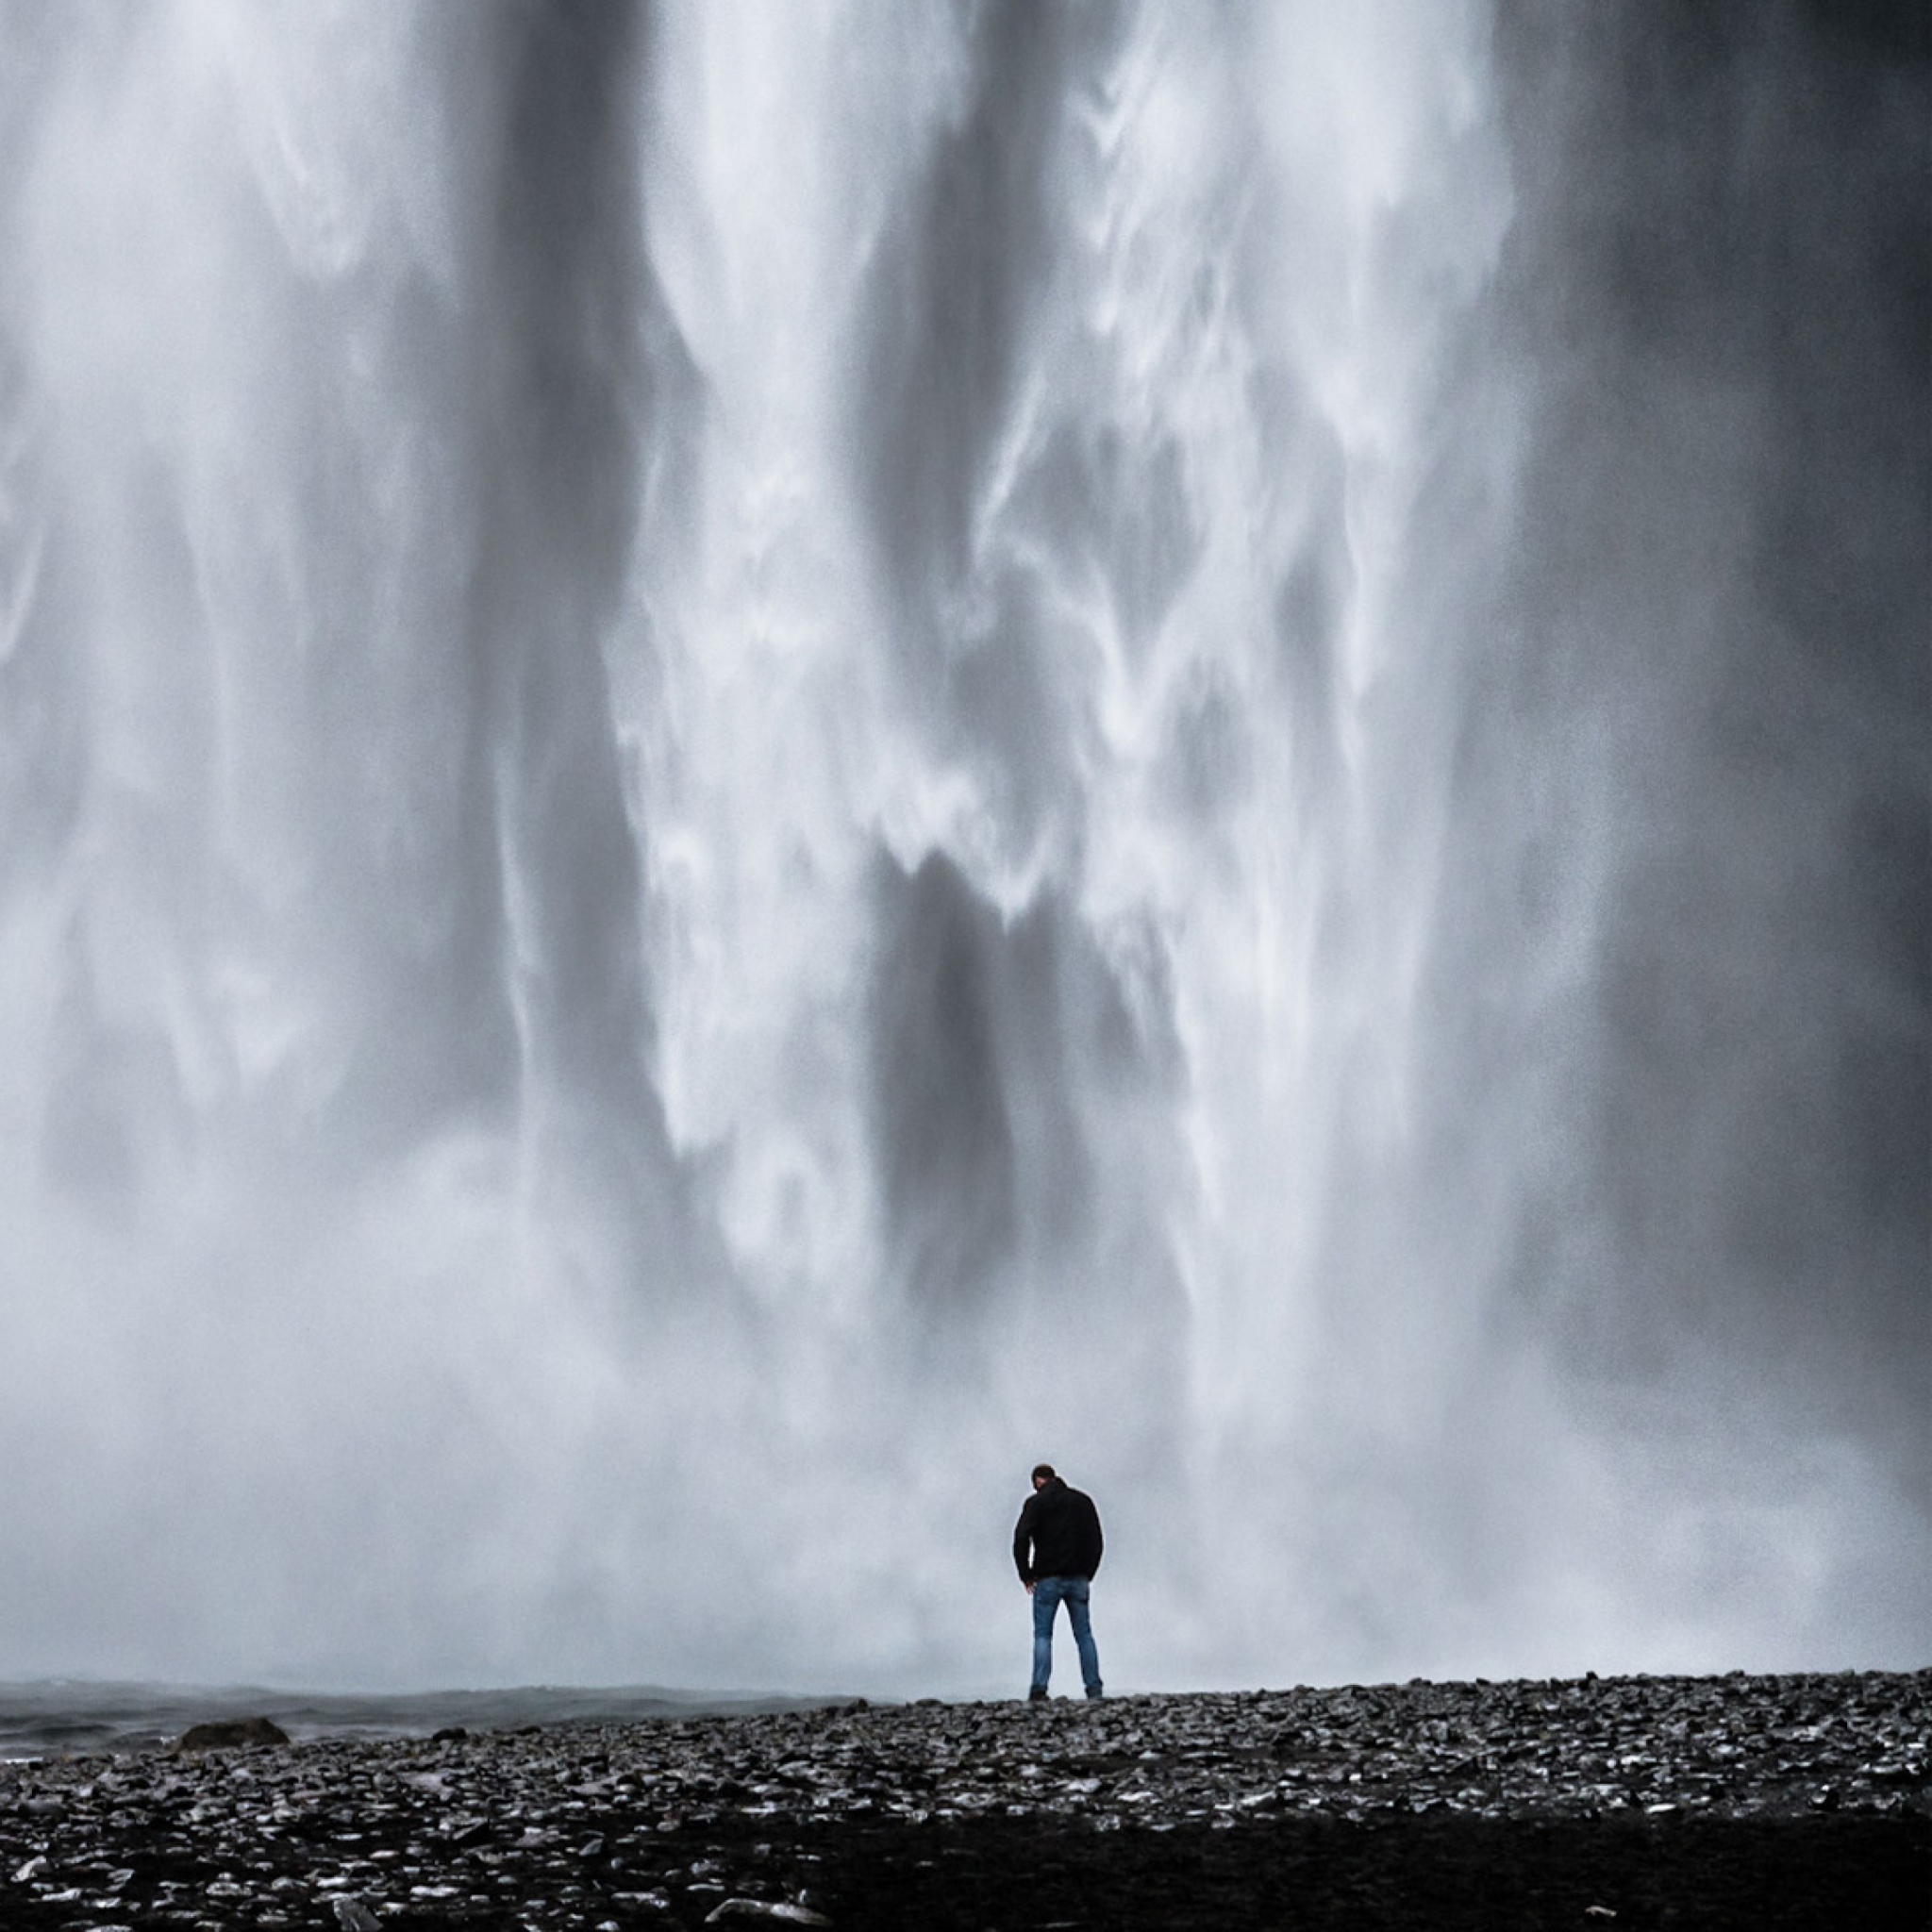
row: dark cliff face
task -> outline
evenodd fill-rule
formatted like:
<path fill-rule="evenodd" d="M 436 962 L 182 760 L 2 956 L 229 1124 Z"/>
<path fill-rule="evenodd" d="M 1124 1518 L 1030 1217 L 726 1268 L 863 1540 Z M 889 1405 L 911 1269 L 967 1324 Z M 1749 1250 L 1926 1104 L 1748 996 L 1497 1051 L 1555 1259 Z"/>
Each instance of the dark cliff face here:
<path fill-rule="evenodd" d="M 474 547 L 467 624 L 484 787 L 472 831 L 489 835 L 503 911 L 502 971 L 520 1028 L 519 1104 L 535 1127 L 541 1173 L 561 1224 L 614 1216 L 623 1290 L 697 1291 L 691 1228 L 653 1072 L 657 1013 L 643 958 L 643 850 L 623 768 L 607 662 L 630 570 L 658 533 L 639 510 L 647 466 L 680 470 L 693 436 L 692 374 L 645 247 L 642 174 L 651 84 L 651 17 L 641 9 L 575 4 L 503 14 L 491 35 L 483 120 L 496 140 L 475 179 L 475 283 L 466 293 L 465 480 Z"/>
<path fill-rule="evenodd" d="M 1578 918 L 1574 838 L 1549 818 L 1457 855 L 1438 952 L 1443 975 L 1458 973 L 1470 935 L 1512 930 L 1531 956 L 1561 924 L 1589 958 L 1581 1003 L 1551 1018 L 1569 1037 L 1560 1177 L 1520 1202 L 1512 1302 L 1589 1373 L 1640 1379 L 1699 1355 L 1835 1415 L 1924 1502 L 1932 1495 L 1932 1443 L 1914 1388 L 1932 1344 L 1924 1263 L 1932 1235 L 1932 565 L 1923 533 L 1932 525 L 1932 112 L 1923 16 L 1899 8 L 1654 8 L 1641 20 L 1591 8 L 1503 8 L 1495 42 L 1517 205 L 1486 311 L 1530 396 L 1509 563 L 1491 589 L 1491 635 L 1460 690 L 1460 809 L 1555 759 L 1580 773 L 1611 749 L 1593 909 Z M 1427 1054 L 1464 1101 L 1495 1091 L 1497 1056 L 1445 984 Z"/>

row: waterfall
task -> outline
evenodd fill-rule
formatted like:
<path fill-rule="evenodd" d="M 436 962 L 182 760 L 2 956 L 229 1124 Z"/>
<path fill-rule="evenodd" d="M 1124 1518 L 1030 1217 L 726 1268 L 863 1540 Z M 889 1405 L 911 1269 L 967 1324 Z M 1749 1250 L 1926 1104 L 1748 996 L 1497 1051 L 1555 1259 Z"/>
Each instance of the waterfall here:
<path fill-rule="evenodd" d="M 1922 1663 L 1932 1628 L 1932 1000 L 1924 254 L 1932 232 L 1924 50 L 1793 9 L 1698 21 L 1409 0 L 1188 8 L 1094 4 L 169 4 L 0 10 L 0 1676 L 60 1671 L 412 1684 L 560 1679 L 908 1691 L 1016 1689 L 1025 1632 L 1005 1547 L 1030 1464 L 1046 1457 L 1099 1499 L 1110 1540 L 1094 1618 L 1118 1689 L 1423 1674 Z"/>

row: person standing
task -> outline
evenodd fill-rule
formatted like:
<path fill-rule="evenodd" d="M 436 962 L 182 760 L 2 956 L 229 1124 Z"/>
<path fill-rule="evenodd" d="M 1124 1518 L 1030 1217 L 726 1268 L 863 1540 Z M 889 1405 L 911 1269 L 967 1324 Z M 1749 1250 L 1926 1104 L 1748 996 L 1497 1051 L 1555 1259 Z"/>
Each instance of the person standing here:
<path fill-rule="evenodd" d="M 1058 1605 L 1065 1602 L 1079 1657 L 1086 1696 L 1100 1698 L 1104 1690 L 1090 1616 L 1090 1585 L 1102 1558 L 1103 1539 L 1097 1509 L 1090 1497 L 1068 1485 L 1044 1462 L 1032 1472 L 1032 1493 L 1024 1506 L 1013 1536 L 1013 1556 L 1022 1581 L 1033 1600 L 1034 1646 L 1030 1700 L 1045 1700 L 1051 1669 L 1053 1626 Z"/>

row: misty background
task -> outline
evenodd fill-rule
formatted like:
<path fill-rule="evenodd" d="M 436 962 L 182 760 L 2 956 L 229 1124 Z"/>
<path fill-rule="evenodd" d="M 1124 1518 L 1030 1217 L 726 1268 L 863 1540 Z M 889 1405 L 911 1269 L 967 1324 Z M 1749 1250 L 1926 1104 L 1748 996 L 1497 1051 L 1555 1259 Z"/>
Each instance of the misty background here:
<path fill-rule="evenodd" d="M 1922 7 L 1280 4 L 85 4 L 7 0 L 0 31 L 0 1672 L 382 1686 L 608 1681 L 915 1694 L 1017 1691 L 1027 1629 L 1006 1543 L 1036 1459 L 1095 1494 L 1109 1534 L 1094 1620 L 1110 1689 L 1600 1670 L 1924 1666 L 1932 1642 L 1932 54 Z"/>

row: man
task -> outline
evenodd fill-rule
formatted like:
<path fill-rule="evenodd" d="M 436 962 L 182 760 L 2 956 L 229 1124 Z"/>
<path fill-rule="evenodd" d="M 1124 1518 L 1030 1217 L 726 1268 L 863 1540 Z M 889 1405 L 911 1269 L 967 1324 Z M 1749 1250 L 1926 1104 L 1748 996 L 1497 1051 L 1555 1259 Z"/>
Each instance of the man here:
<path fill-rule="evenodd" d="M 1079 1657 L 1086 1696 L 1099 1699 L 1104 1691 L 1089 1612 L 1090 1583 L 1102 1559 L 1103 1539 L 1097 1511 L 1091 1498 L 1064 1483 L 1050 1465 L 1042 1463 L 1032 1472 L 1033 1493 L 1024 1506 L 1013 1537 L 1013 1553 L 1020 1578 L 1033 1599 L 1034 1646 L 1030 1700 L 1045 1700 L 1051 1667 L 1053 1625 L 1058 1606 L 1066 1604 Z"/>

